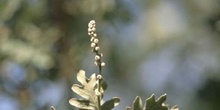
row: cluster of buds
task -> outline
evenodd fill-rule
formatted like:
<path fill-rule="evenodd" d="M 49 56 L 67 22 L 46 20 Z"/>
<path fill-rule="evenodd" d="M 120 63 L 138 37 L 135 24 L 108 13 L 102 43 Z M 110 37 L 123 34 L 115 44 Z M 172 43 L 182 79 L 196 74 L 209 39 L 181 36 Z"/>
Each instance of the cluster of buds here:
<path fill-rule="evenodd" d="M 97 37 L 96 28 L 96 24 L 95 20 L 91 20 L 88 24 L 88 35 L 91 36 L 90 42 L 91 40 L 91 45 L 92 51 L 96 54 L 95 59 L 95 63 L 93 63 L 97 66 L 98 66 L 102 67 L 105 66 L 105 63 L 101 61 L 101 57 L 103 57 L 103 54 L 101 53 L 99 53 L 100 48 L 98 44 L 99 42 L 98 38 Z"/>

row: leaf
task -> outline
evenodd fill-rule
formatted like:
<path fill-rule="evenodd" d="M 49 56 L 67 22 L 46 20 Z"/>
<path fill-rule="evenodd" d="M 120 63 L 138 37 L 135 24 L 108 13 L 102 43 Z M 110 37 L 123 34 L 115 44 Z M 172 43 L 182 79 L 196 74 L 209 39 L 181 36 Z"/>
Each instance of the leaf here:
<path fill-rule="evenodd" d="M 80 70 L 77 74 L 77 80 L 83 85 L 87 83 L 86 79 L 85 72 L 84 70 Z"/>
<path fill-rule="evenodd" d="M 94 87 L 95 87 L 97 83 L 96 76 L 95 74 L 92 74 L 88 80 L 85 75 L 85 71 L 81 70 L 77 73 L 77 80 L 83 85 L 74 84 L 71 89 L 74 91 L 72 92 L 74 92 L 86 100 L 74 99 L 74 98 L 69 100 L 69 103 L 74 106 L 79 107 L 77 108 L 84 109 L 90 107 L 92 104 L 92 106 L 97 107 L 98 105 L 98 100 L 94 90 L 95 90 Z M 85 102 L 89 102 L 89 104 L 90 106 L 86 105 L 87 103 Z"/>
<path fill-rule="evenodd" d="M 165 94 L 161 96 L 157 99 L 156 103 L 157 102 L 160 106 L 161 105 L 166 101 L 166 94 Z"/>
<path fill-rule="evenodd" d="M 50 110 L 57 110 L 52 106 L 51 105 Z"/>
<path fill-rule="evenodd" d="M 125 110 L 132 110 L 131 107 L 127 106 Z"/>
<path fill-rule="evenodd" d="M 90 90 L 91 92 L 96 84 L 96 75 L 94 74 L 91 75 L 89 79 L 87 79 L 85 75 L 85 71 L 84 70 L 80 70 L 77 74 L 77 80 L 85 87 L 83 88 Z"/>
<path fill-rule="evenodd" d="M 87 89 L 85 89 L 81 86 L 77 84 L 74 84 L 72 87 L 72 89 L 75 93 L 84 98 L 90 100 L 94 100 L 95 96 L 94 95 L 94 91 L 91 91 Z"/>
<path fill-rule="evenodd" d="M 98 80 L 95 73 L 91 75 L 89 79 L 85 77 L 85 71 L 81 70 L 77 73 L 77 79 L 81 84 L 82 85 L 76 84 L 74 84 L 71 89 L 77 94 L 83 98 L 85 99 L 81 100 L 83 99 L 79 99 L 73 98 L 69 100 L 69 103 L 74 106 L 82 110 L 83 109 L 95 109 L 106 110 L 110 110 L 119 104 L 120 100 L 119 98 L 115 97 L 105 102 L 104 103 L 100 108 L 99 101 L 103 98 L 103 94 L 104 92 L 107 88 L 107 83 L 105 82 L 101 79 Z M 101 81 L 101 88 L 102 89 L 98 88 L 97 83 L 99 81 Z M 100 98 L 100 100 L 97 99 Z M 101 90 L 98 90 L 99 89 Z"/>
<path fill-rule="evenodd" d="M 106 90 L 108 86 L 106 82 L 104 80 L 102 83 L 102 90 L 105 91 Z"/>
<path fill-rule="evenodd" d="M 96 84 L 96 75 L 94 74 L 92 74 L 88 80 L 85 76 L 85 71 L 81 70 L 80 70 L 77 75 L 77 80 L 83 85 L 81 86 L 80 86 L 76 84 L 73 85 L 72 88 L 73 91 L 82 97 L 91 101 L 95 103 L 96 97 L 94 90 L 94 88 Z"/>
<path fill-rule="evenodd" d="M 142 105 L 142 101 L 140 97 L 138 96 L 137 96 L 134 101 L 133 104 L 132 108 L 134 109 L 132 110 L 142 110 L 143 109 Z"/>
<path fill-rule="evenodd" d="M 101 84 L 101 88 L 100 93 L 101 91 L 101 96 L 103 99 L 104 93 L 104 92 L 107 88 L 108 86 L 106 82 L 104 81 L 102 81 Z"/>
<path fill-rule="evenodd" d="M 96 79 L 96 75 L 94 74 L 92 74 L 89 79 L 88 82 L 89 83 L 84 84 L 85 88 L 92 91 L 94 90 L 94 86 L 96 85 L 97 80 Z"/>
<path fill-rule="evenodd" d="M 161 96 L 155 101 L 155 96 L 153 93 L 147 100 L 146 98 L 145 108 L 143 109 L 142 102 L 141 98 L 138 96 L 136 97 L 133 103 L 132 108 L 132 109 L 130 108 L 132 107 L 127 106 L 125 110 L 163 110 L 168 110 L 168 107 L 166 106 L 164 106 L 164 102 L 166 101 L 166 94 L 165 94 Z M 170 109 L 171 110 L 179 110 L 177 106 L 175 106 Z"/>
<path fill-rule="evenodd" d="M 74 98 L 73 98 L 69 100 L 69 103 L 74 106 L 82 109 L 94 109 L 95 107 L 96 106 L 89 101 L 87 100 L 82 100 Z"/>
<path fill-rule="evenodd" d="M 119 104 L 120 100 L 119 98 L 115 97 L 113 97 L 113 98 L 107 101 L 101 106 L 101 110 L 110 110 Z"/>
<path fill-rule="evenodd" d="M 166 99 L 166 94 L 163 95 L 156 100 L 158 101 L 155 101 L 155 98 L 154 93 L 151 97 L 146 100 L 145 110 L 168 110 L 168 108 L 167 107 L 162 105 L 165 101 Z"/>
<path fill-rule="evenodd" d="M 171 110 L 179 110 L 178 106 L 176 105 L 172 107 Z"/>

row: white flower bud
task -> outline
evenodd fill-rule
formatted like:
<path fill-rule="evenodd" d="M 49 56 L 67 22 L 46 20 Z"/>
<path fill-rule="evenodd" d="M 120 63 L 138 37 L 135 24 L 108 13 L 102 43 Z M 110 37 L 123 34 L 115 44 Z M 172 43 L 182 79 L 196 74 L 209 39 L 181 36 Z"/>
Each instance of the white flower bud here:
<path fill-rule="evenodd" d="M 98 60 L 100 60 L 100 56 L 96 55 L 95 58 L 96 62 Z"/>
<path fill-rule="evenodd" d="M 91 43 L 91 47 L 93 48 L 97 45 L 95 43 Z"/>
<path fill-rule="evenodd" d="M 88 25 L 89 28 L 92 28 L 93 26 L 90 22 Z"/>
<path fill-rule="evenodd" d="M 103 53 L 101 53 L 100 56 L 103 57 Z"/>
<path fill-rule="evenodd" d="M 90 31 L 96 31 L 96 28 L 94 27 L 90 29 L 92 30 Z"/>
<path fill-rule="evenodd" d="M 100 41 L 97 39 L 98 38 L 94 39 L 94 43 L 98 43 Z"/>
<path fill-rule="evenodd" d="M 88 28 L 88 32 L 91 32 L 93 30 L 90 28 Z"/>
<path fill-rule="evenodd" d="M 92 35 L 95 37 L 97 37 L 97 34 L 95 33 Z"/>
<path fill-rule="evenodd" d="M 94 62 L 95 66 L 98 66 L 98 63 L 96 61 Z"/>
<path fill-rule="evenodd" d="M 96 51 L 100 50 L 100 47 L 96 46 L 95 49 Z"/>
<path fill-rule="evenodd" d="M 95 37 L 91 37 L 90 41 L 93 42 L 94 38 Z"/>
<path fill-rule="evenodd" d="M 95 24 L 95 20 L 91 20 L 90 22 L 92 25 Z"/>
<path fill-rule="evenodd" d="M 102 79 L 102 76 L 101 75 L 97 75 L 97 79 Z"/>
<path fill-rule="evenodd" d="M 104 67 L 105 65 L 104 61 L 103 63 L 102 61 L 101 66 Z"/>

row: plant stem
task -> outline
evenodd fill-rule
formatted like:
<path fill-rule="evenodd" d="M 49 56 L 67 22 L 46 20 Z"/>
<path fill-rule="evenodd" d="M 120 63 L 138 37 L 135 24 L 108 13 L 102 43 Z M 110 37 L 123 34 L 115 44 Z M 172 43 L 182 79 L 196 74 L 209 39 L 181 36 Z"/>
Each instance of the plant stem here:
<path fill-rule="evenodd" d="M 101 59 L 98 61 L 98 66 L 99 70 L 98 75 L 101 75 L 102 77 L 102 72 Z M 98 106 L 99 106 L 98 110 L 101 110 L 101 97 L 102 99 L 101 95 L 102 94 L 98 95 Z M 102 81 L 101 83 L 102 79 L 99 78 L 98 81 L 98 92 L 101 93 L 101 85 Z M 98 52 L 96 54 L 100 56 Z"/>
<path fill-rule="evenodd" d="M 102 94 L 103 96 L 102 91 L 102 80 L 103 82 L 102 75 L 102 68 L 105 64 L 105 63 L 101 61 L 101 57 L 104 55 L 101 53 L 99 53 L 100 48 L 98 44 L 99 40 L 98 41 L 97 35 L 95 31 L 96 31 L 96 27 L 95 27 L 96 25 L 95 20 L 91 20 L 88 25 L 88 35 L 92 36 L 91 37 L 90 42 L 91 40 L 91 47 L 93 48 L 92 51 L 96 54 L 95 59 L 95 65 L 98 66 L 99 71 L 97 77 L 98 82 L 97 87 L 98 87 L 97 96 L 98 101 L 97 104 L 98 102 L 97 109 L 100 110 L 101 110 L 101 104 Z"/>

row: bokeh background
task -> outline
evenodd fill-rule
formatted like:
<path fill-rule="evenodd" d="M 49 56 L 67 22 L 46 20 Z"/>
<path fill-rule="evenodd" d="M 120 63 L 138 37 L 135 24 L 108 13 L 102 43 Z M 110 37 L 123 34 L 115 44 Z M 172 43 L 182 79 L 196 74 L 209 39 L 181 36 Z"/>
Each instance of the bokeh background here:
<path fill-rule="evenodd" d="M 98 35 L 106 66 L 104 69 L 104 77 L 109 85 L 105 95 L 105 99 L 117 96 L 121 97 L 121 104 L 114 110 L 123 110 L 126 106 L 130 106 L 136 95 L 139 95 L 144 100 L 153 93 L 158 97 L 166 92 L 168 97 L 166 102 L 171 106 L 177 104 L 181 110 L 219 110 L 220 97 L 220 0 L 114 0 L 0 0 L 0 110 L 48 110 L 51 105 L 55 106 L 59 110 L 76 110 L 76 108 L 69 105 L 68 100 L 73 97 L 76 97 L 70 89 L 73 83 L 77 83 L 76 78 L 76 74 L 81 68 L 86 71 L 88 76 L 97 71 L 97 69 L 94 65 L 94 55 L 91 51 L 90 44 L 90 39 L 87 33 L 87 24 L 91 19 L 95 19 L 97 23 Z"/>

